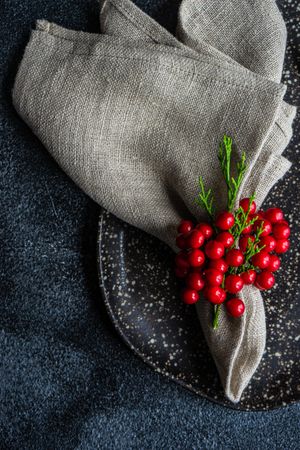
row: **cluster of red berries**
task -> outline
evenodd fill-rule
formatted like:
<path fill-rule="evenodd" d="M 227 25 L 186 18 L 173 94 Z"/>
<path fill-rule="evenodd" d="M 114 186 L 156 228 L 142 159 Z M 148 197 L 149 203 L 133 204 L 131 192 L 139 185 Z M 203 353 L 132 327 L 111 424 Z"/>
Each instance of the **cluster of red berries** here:
<path fill-rule="evenodd" d="M 218 305 L 226 301 L 225 305 L 228 313 L 234 317 L 239 317 L 244 313 L 245 307 L 244 302 L 235 295 L 242 290 L 244 285 L 254 284 L 258 289 L 263 290 L 272 288 L 275 282 L 274 272 L 280 268 L 280 258 L 276 255 L 286 252 L 289 247 L 290 226 L 284 219 L 282 210 L 278 208 L 271 208 L 264 212 L 260 210 L 256 214 L 256 204 L 248 198 L 240 200 L 240 207 L 247 215 L 247 224 L 240 232 L 238 236 L 234 235 L 234 228 L 236 217 L 233 213 L 226 211 L 218 215 L 213 226 L 208 223 L 200 223 L 195 226 L 191 221 L 183 220 L 178 227 L 179 234 L 176 240 L 177 247 L 181 250 L 176 256 L 175 262 L 176 266 L 175 270 L 176 276 L 184 280 L 185 286 L 182 292 L 182 299 L 187 304 L 194 304 L 200 299 L 199 291 L 202 291 L 204 297 L 213 304 Z M 247 254 L 251 241 L 255 244 L 257 251 L 246 264 Z"/>

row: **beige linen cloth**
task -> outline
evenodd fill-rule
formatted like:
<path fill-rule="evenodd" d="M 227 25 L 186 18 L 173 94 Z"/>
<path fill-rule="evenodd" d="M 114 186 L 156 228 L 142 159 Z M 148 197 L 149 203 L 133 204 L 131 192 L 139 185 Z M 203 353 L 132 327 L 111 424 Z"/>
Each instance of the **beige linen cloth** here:
<path fill-rule="evenodd" d="M 120 218 L 162 239 L 174 249 L 177 222 L 191 214 L 197 219 L 203 219 L 203 213 L 195 203 L 198 176 L 203 176 L 206 186 L 212 186 L 220 209 L 225 207 L 226 198 L 217 157 L 218 144 L 225 133 L 231 135 L 237 145 L 233 157 L 238 158 L 243 150 L 247 152 L 248 169 L 238 197 L 257 192 L 256 202 L 260 206 L 271 188 L 289 170 L 290 164 L 281 154 L 290 140 L 295 109 L 282 101 L 286 88 L 280 82 L 286 42 L 286 29 L 274 0 L 183 0 L 178 15 L 177 37 L 173 36 L 128 0 L 107 0 L 101 6 L 101 35 L 68 30 L 43 20 L 37 21 L 37 29 L 33 30 L 18 71 L 13 91 L 13 100 L 16 110 L 43 143 L 65 172 L 95 201 Z M 246 305 L 246 313 L 239 319 L 230 318 L 223 307 L 218 330 L 211 328 L 212 305 L 202 299 L 197 305 L 197 312 L 227 397 L 237 403 L 261 360 L 265 346 L 266 334 L 264 304 L 260 291 L 248 286 L 241 293 Z"/>

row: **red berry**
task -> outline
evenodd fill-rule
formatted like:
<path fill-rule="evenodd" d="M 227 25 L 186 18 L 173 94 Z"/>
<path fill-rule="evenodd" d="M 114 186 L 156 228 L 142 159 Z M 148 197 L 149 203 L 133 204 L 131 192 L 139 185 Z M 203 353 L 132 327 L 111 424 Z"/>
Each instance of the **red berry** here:
<path fill-rule="evenodd" d="M 196 303 L 199 299 L 199 294 L 196 290 L 192 289 L 186 289 L 182 291 L 182 299 L 184 303 L 188 304 L 192 304 Z"/>
<path fill-rule="evenodd" d="M 244 253 L 248 247 L 249 243 L 249 239 L 253 242 L 255 241 L 255 237 L 250 235 L 248 235 L 241 237 L 239 240 L 239 246 L 240 250 Z"/>
<path fill-rule="evenodd" d="M 289 224 L 286 220 L 282 220 L 279 222 L 276 223 L 284 224 L 288 226 L 289 226 Z"/>
<path fill-rule="evenodd" d="M 263 269 L 267 268 L 270 262 L 270 256 L 268 252 L 264 250 L 261 250 L 260 252 L 254 255 L 251 259 L 252 264 L 256 267 Z"/>
<path fill-rule="evenodd" d="M 186 234 L 190 232 L 193 228 L 193 223 L 191 221 L 187 220 L 182 220 L 180 223 L 180 224 L 177 229 L 180 234 Z"/>
<path fill-rule="evenodd" d="M 273 207 L 275 208 L 270 208 L 266 211 L 265 212 L 265 216 L 268 221 L 273 224 L 282 220 L 283 220 L 283 213 L 281 209 L 279 208 Z"/>
<path fill-rule="evenodd" d="M 228 269 L 228 265 L 224 259 L 220 258 L 221 259 L 211 260 L 209 262 L 209 268 L 217 269 L 218 270 L 222 273 L 226 273 Z"/>
<path fill-rule="evenodd" d="M 232 298 L 226 302 L 226 308 L 229 314 L 234 317 L 238 317 L 242 316 L 245 310 L 245 306 L 243 301 L 241 299 L 237 298 Z"/>
<path fill-rule="evenodd" d="M 234 238 L 232 234 L 231 233 L 227 231 L 223 231 L 217 235 L 215 239 L 223 244 L 225 248 L 228 248 L 232 246 L 234 242 Z"/>
<path fill-rule="evenodd" d="M 210 268 L 209 268 L 205 270 L 204 274 L 206 282 L 211 286 L 220 286 L 223 280 L 223 273 L 216 269 Z"/>
<path fill-rule="evenodd" d="M 189 263 L 187 257 L 188 255 L 184 252 L 182 251 L 178 253 L 175 258 L 175 263 L 178 268 L 187 269 L 188 269 L 190 264 Z"/>
<path fill-rule="evenodd" d="M 269 235 L 272 231 L 272 226 L 270 222 L 268 220 L 264 219 L 259 219 L 257 220 L 256 220 L 253 226 L 253 230 L 256 231 L 262 226 L 263 226 L 263 230 L 260 236 L 262 237 L 265 236 Z"/>
<path fill-rule="evenodd" d="M 276 255 L 270 255 L 270 262 L 267 268 L 270 272 L 274 272 L 278 270 L 280 267 L 281 263 L 279 257 Z"/>
<path fill-rule="evenodd" d="M 192 249 L 194 250 L 189 251 L 188 256 L 188 260 L 189 264 L 193 267 L 199 267 L 203 265 L 205 261 L 205 256 L 203 252 L 201 250 L 197 249 Z"/>
<path fill-rule="evenodd" d="M 247 226 L 242 230 L 241 234 L 246 235 L 244 234 L 249 234 L 251 233 L 253 229 L 253 225 L 249 225 Z"/>
<path fill-rule="evenodd" d="M 275 250 L 276 245 L 276 241 L 274 237 L 269 235 L 262 237 L 259 242 L 259 247 L 260 247 L 264 246 L 264 250 L 268 252 L 271 252 Z"/>
<path fill-rule="evenodd" d="M 210 240 L 212 241 L 208 241 L 205 247 L 205 252 L 207 256 L 211 259 L 218 259 L 222 257 L 223 256 L 225 251 L 224 246 L 222 243 L 215 240 Z"/>
<path fill-rule="evenodd" d="M 290 245 L 290 241 L 287 239 L 278 239 L 276 243 L 275 252 L 281 254 L 281 253 L 285 253 L 289 249 Z"/>
<path fill-rule="evenodd" d="M 204 279 L 199 272 L 191 272 L 193 273 L 189 273 L 186 279 L 186 284 L 188 288 L 198 291 L 203 289 L 205 285 L 205 283 Z"/>
<path fill-rule="evenodd" d="M 188 273 L 188 269 L 183 268 L 179 267 L 176 267 L 175 269 L 175 273 L 176 277 L 181 278 L 185 278 L 185 277 Z"/>
<path fill-rule="evenodd" d="M 196 226 L 196 230 L 197 229 L 202 232 L 206 240 L 212 237 L 213 233 L 213 227 L 206 223 L 200 223 Z"/>
<path fill-rule="evenodd" d="M 185 238 L 184 235 L 180 234 L 182 235 L 177 236 L 176 239 L 176 244 L 178 248 L 182 249 L 186 248 L 186 245 L 187 243 Z"/>
<path fill-rule="evenodd" d="M 251 203 L 251 207 L 250 204 L 250 199 L 248 198 L 244 198 L 240 200 L 239 205 L 244 211 L 246 213 L 248 212 L 250 205 L 250 210 L 249 212 L 250 214 L 254 214 L 256 210 L 256 204 L 253 200 Z"/>
<path fill-rule="evenodd" d="M 232 249 L 228 251 L 225 257 L 225 259 L 228 265 L 230 266 L 237 267 L 243 264 L 244 260 L 244 256 L 241 250 L 237 249 Z"/>
<path fill-rule="evenodd" d="M 257 217 L 258 219 L 262 219 L 266 218 L 265 216 L 265 212 L 262 210 L 260 210 L 256 212 L 253 216 Z"/>
<path fill-rule="evenodd" d="M 228 230 L 234 225 L 235 221 L 233 214 L 227 211 L 223 211 L 225 212 L 221 212 L 217 217 L 215 222 L 216 226 L 222 230 Z"/>
<path fill-rule="evenodd" d="M 201 231 L 197 230 L 193 230 L 187 237 L 188 247 L 193 248 L 198 248 L 202 246 L 204 242 L 205 239 L 203 234 Z"/>
<path fill-rule="evenodd" d="M 253 224 L 249 224 L 251 225 L 247 225 L 242 231 L 243 236 L 244 235 L 246 234 L 250 234 L 253 230 Z M 248 222 L 252 219 L 250 218 L 248 218 L 247 223 L 250 223 Z"/>
<path fill-rule="evenodd" d="M 280 222 L 281 223 L 275 223 L 273 226 L 273 233 L 275 238 L 278 239 L 288 239 L 290 235 L 290 228 L 289 226 L 285 224 Z"/>
<path fill-rule="evenodd" d="M 236 294 L 238 292 L 243 288 L 244 284 L 243 279 L 238 275 L 232 274 L 230 274 L 226 277 L 225 282 L 225 290 L 232 294 Z"/>
<path fill-rule="evenodd" d="M 240 275 L 243 280 L 244 284 L 248 285 L 253 284 L 256 278 L 256 273 L 253 269 L 249 269 L 248 271 L 241 273 L 241 275 Z"/>
<path fill-rule="evenodd" d="M 255 283 L 255 286 L 260 289 L 263 290 L 271 289 L 274 286 L 275 282 L 275 278 L 273 274 L 273 273 L 268 270 L 264 270 L 258 274 L 257 275 Z"/>
<path fill-rule="evenodd" d="M 220 304 L 224 302 L 226 298 L 226 294 L 224 290 L 221 287 L 217 286 L 209 286 L 211 287 L 206 287 L 203 293 L 206 299 L 215 304 Z"/>

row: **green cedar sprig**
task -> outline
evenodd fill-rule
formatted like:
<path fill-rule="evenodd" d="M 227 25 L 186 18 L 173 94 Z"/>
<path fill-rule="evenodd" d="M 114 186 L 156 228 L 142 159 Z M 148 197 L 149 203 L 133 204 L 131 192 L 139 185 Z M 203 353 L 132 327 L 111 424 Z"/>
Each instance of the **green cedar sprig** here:
<path fill-rule="evenodd" d="M 251 207 L 252 204 L 255 198 L 255 194 L 254 194 L 249 197 L 249 206 L 247 211 L 246 211 L 241 207 L 239 207 L 236 211 L 234 215 L 235 219 L 235 223 L 234 225 L 230 230 L 230 231 L 234 238 L 234 242 L 231 248 L 235 247 L 244 229 L 248 226 L 253 225 L 258 218 L 257 216 L 254 217 L 250 219 L 249 218 Z"/>
<path fill-rule="evenodd" d="M 197 202 L 200 206 L 201 207 L 206 210 L 212 221 L 214 218 L 214 206 L 213 204 L 214 198 L 212 194 L 212 190 L 210 188 L 206 193 L 205 189 L 203 179 L 202 177 L 199 177 L 199 183 L 200 191 L 198 195 Z"/>
<path fill-rule="evenodd" d="M 255 239 L 253 242 L 249 237 L 248 242 L 248 246 L 245 253 L 245 262 L 247 263 L 253 256 L 261 251 L 265 246 L 266 245 L 259 247 L 258 244 L 260 240 L 260 237 L 264 229 L 264 225 L 263 222 L 257 230 L 255 235 Z"/>
<path fill-rule="evenodd" d="M 232 211 L 233 209 L 237 194 L 247 167 L 245 162 L 246 158 L 245 152 L 242 153 L 241 159 L 237 164 L 236 168 L 237 170 L 237 175 L 235 179 L 231 172 L 232 143 L 232 140 L 228 135 L 224 135 L 223 140 L 219 146 L 219 150 L 218 157 L 221 167 L 222 171 L 227 187 L 227 195 L 228 199 L 227 204 L 228 211 Z"/>
<path fill-rule="evenodd" d="M 246 158 L 245 152 L 242 153 L 241 160 L 236 163 L 236 173 L 237 171 L 236 179 L 232 174 L 231 160 L 232 154 L 232 148 L 233 142 L 231 137 L 224 135 L 223 139 L 220 143 L 218 157 L 227 188 L 227 207 L 229 211 L 233 211 L 234 204 L 247 167 L 245 162 Z M 214 215 L 215 209 L 213 204 L 214 200 L 211 188 L 206 192 L 204 185 L 203 178 L 199 176 L 199 183 L 200 191 L 198 195 L 197 202 L 207 213 L 212 220 L 214 219 Z"/>
<path fill-rule="evenodd" d="M 233 140 L 225 134 L 219 146 L 218 157 L 227 188 L 227 207 L 228 211 L 232 212 L 234 207 L 237 195 L 247 168 L 246 162 L 246 155 L 243 151 L 240 161 L 236 163 L 236 178 L 232 174 L 232 170 L 231 161 Z M 232 247 L 235 247 L 244 229 L 248 226 L 254 224 L 258 217 L 249 218 L 250 211 L 255 195 L 252 195 L 250 198 L 248 211 L 245 212 L 240 206 L 235 213 L 235 225 L 229 231 L 234 235 L 234 243 Z M 258 246 L 260 236 L 263 230 L 263 223 L 260 228 L 256 231 L 256 235 L 254 243 L 250 238 L 245 255 L 245 263 L 239 268 L 230 268 L 229 273 L 239 273 L 255 267 L 251 264 L 251 258 L 263 248 Z M 207 213 L 213 223 L 215 210 L 214 203 L 214 199 L 211 188 L 206 191 L 204 185 L 203 178 L 199 177 L 199 183 L 200 191 L 197 198 L 197 202 Z M 218 326 L 218 323 L 221 305 L 215 305 L 213 315 L 213 327 L 215 330 Z M 224 276 L 222 287 L 224 288 Z"/>
<path fill-rule="evenodd" d="M 255 239 L 253 242 L 249 237 L 248 241 L 248 245 L 246 251 L 244 255 L 245 257 L 244 264 L 240 267 L 239 268 L 238 273 L 241 273 L 246 271 L 250 269 L 255 269 L 256 267 L 252 264 L 251 263 L 251 259 L 254 255 L 258 253 L 264 248 L 265 248 L 265 245 L 259 246 L 260 237 L 264 230 L 264 226 L 263 221 L 256 231 L 255 235 Z"/>

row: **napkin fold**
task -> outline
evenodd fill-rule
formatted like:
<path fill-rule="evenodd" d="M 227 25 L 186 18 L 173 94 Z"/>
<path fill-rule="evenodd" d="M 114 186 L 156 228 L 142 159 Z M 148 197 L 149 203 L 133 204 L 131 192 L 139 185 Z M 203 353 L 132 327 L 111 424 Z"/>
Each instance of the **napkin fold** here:
<path fill-rule="evenodd" d="M 282 101 L 286 89 L 280 82 L 285 46 L 286 33 L 283 21 L 274 1 L 265 0 L 265 8 L 257 1 L 183 0 L 178 15 L 177 37 L 173 36 L 128 0 L 105 0 L 101 6 L 100 20 L 102 34 L 91 34 L 69 30 L 43 20 L 37 21 L 37 28 L 33 30 L 18 71 L 13 91 L 13 101 L 16 109 L 67 174 L 94 200 L 120 218 L 162 239 L 174 249 L 176 226 L 182 217 L 194 216 L 198 220 L 204 219 L 195 202 L 198 176 L 203 176 L 205 185 L 212 186 L 221 210 L 226 203 L 216 150 L 224 133 L 231 135 L 236 143 L 234 158 L 239 158 L 242 150 L 247 152 L 248 168 L 238 199 L 255 191 L 259 207 L 271 188 L 289 170 L 290 164 L 281 154 L 291 138 L 295 108 Z M 197 302 L 197 312 L 227 397 L 237 403 L 260 361 L 265 347 L 266 332 L 263 300 L 259 291 L 252 287 L 245 287 L 242 296 L 246 305 L 246 313 L 239 319 L 230 318 L 223 308 L 218 330 L 211 329 L 211 305 L 205 301 Z"/>

